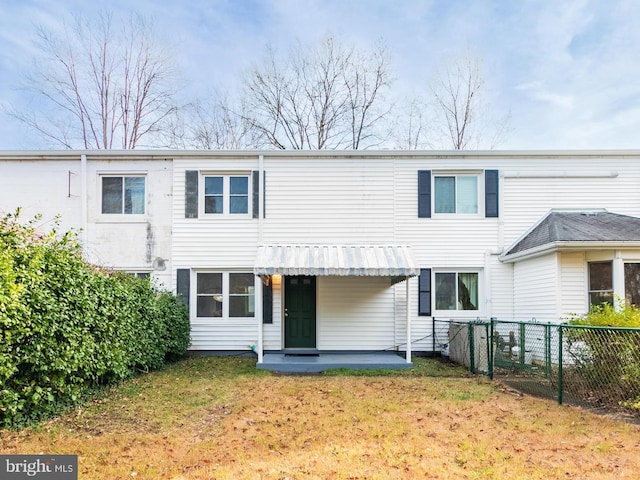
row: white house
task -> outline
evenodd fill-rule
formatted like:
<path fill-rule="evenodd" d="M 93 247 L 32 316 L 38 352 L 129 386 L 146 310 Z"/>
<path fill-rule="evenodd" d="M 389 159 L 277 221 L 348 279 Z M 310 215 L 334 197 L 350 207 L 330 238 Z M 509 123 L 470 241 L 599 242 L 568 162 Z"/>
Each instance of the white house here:
<path fill-rule="evenodd" d="M 514 151 L 462 152 L 386 151 L 68 151 L 60 152 L 0 152 L 0 211 L 9 212 L 22 205 L 25 217 L 42 212 L 44 227 L 59 213 L 64 228 L 78 228 L 89 261 L 153 277 L 184 297 L 190 307 L 193 351 L 256 351 L 261 364 L 265 353 L 297 353 L 401 351 L 409 363 L 412 352 L 432 352 L 432 318 L 468 320 L 495 318 L 558 323 L 565 314 L 587 312 L 590 303 L 618 297 L 640 304 L 640 208 L 640 151 Z"/>

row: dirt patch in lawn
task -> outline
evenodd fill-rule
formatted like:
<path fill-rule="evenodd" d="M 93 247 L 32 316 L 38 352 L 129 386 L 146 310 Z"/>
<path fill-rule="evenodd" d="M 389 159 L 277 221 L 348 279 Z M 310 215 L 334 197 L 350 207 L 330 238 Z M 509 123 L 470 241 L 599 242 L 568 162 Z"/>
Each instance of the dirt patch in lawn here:
<path fill-rule="evenodd" d="M 0 450 L 4 453 L 78 453 L 81 479 L 238 479 L 288 479 L 491 478 L 528 479 L 570 478 L 575 479 L 637 478 L 640 467 L 640 430 L 636 426 L 549 401 L 529 397 L 482 378 L 468 378 L 455 369 L 439 378 L 417 375 L 361 377 L 349 376 L 275 376 L 252 370 L 250 360 L 194 359 L 181 365 L 134 380 L 114 390 L 110 396 L 35 429 L 1 433 Z"/>

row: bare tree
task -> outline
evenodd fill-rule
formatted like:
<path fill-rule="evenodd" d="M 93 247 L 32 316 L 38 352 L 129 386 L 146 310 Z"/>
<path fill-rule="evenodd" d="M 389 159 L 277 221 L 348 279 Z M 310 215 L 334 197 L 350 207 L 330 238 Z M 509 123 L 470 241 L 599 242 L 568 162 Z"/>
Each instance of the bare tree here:
<path fill-rule="evenodd" d="M 12 115 L 32 128 L 55 145 L 66 148 L 109 149 L 113 148 L 134 149 L 144 140 L 151 144 L 164 133 L 165 121 L 176 109 L 170 84 L 173 76 L 170 61 L 155 38 L 153 25 L 141 17 L 136 15 L 116 26 L 111 14 L 103 13 L 94 22 L 75 17 L 71 26 L 65 24 L 61 34 L 38 28 L 39 45 L 42 55 L 36 66 L 36 73 L 28 79 L 29 87 L 47 104 L 38 106 L 39 113 L 13 111 Z"/>
<path fill-rule="evenodd" d="M 265 63 L 254 69 L 245 81 L 248 120 L 270 146 L 281 149 L 358 149 L 371 147 L 381 142 L 380 134 L 376 129 L 388 112 L 383 95 L 391 83 L 388 72 L 387 57 L 385 50 L 379 47 L 368 53 L 342 47 L 334 38 L 329 37 L 315 47 L 305 47 L 300 45 L 281 63 L 273 50 L 269 49 Z"/>
<path fill-rule="evenodd" d="M 458 150 L 483 147 L 493 149 L 502 141 L 508 130 L 508 115 L 496 120 L 491 115 L 490 109 L 484 102 L 483 96 L 485 83 L 480 60 L 467 54 L 445 67 L 445 69 L 438 73 L 429 87 L 432 101 L 434 118 L 434 127 L 429 134 L 432 138 L 429 142 L 432 146 L 437 145 Z"/>
<path fill-rule="evenodd" d="M 432 148 L 428 141 L 427 136 L 431 123 L 429 115 L 430 111 L 424 100 L 415 96 L 410 96 L 405 98 L 401 104 L 395 110 L 399 112 L 391 129 L 394 142 L 393 147 L 397 149 L 406 150 L 414 150 Z"/>
<path fill-rule="evenodd" d="M 238 107 L 233 107 L 228 97 L 216 93 L 209 96 L 207 100 L 198 100 L 180 109 L 172 116 L 170 139 L 168 146 L 174 148 L 213 149 L 226 149 L 230 150 L 260 148 L 265 144 L 260 133 L 249 121 L 245 102 L 240 99 Z"/>

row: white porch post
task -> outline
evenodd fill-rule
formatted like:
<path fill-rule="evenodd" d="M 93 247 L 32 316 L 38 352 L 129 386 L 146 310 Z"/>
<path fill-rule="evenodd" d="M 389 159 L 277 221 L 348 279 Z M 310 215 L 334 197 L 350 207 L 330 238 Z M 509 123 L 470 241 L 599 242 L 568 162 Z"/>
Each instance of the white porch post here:
<path fill-rule="evenodd" d="M 255 276 L 255 299 L 254 303 L 255 307 L 255 318 L 257 319 L 258 337 L 256 352 L 258 357 L 257 363 L 263 363 L 263 284 L 262 280 L 259 276 Z"/>
<path fill-rule="evenodd" d="M 407 276 L 405 281 L 406 285 L 406 362 L 411 364 L 411 305 L 410 278 L 411 277 Z"/>
<path fill-rule="evenodd" d="M 625 294 L 624 290 L 625 286 L 624 265 L 621 250 L 616 250 L 612 265 L 612 285 L 614 294 L 613 305 L 616 310 L 620 310 L 622 305 L 621 304 L 625 298 Z"/>

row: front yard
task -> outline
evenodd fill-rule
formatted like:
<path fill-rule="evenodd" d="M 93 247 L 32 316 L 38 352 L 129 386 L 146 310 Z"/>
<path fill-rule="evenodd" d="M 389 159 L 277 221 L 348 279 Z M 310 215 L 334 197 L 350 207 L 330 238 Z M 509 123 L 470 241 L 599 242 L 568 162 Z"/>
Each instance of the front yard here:
<path fill-rule="evenodd" d="M 334 376 L 279 376 L 254 369 L 255 360 L 232 357 L 190 359 L 127 382 L 106 392 L 105 397 L 37 428 L 20 431 L 0 431 L 0 451 L 5 454 L 18 453 L 79 454 L 79 479 L 295 479 L 302 478 L 335 479 L 378 478 L 490 479 L 608 479 L 637 478 L 640 467 L 640 428 L 551 401 L 528 397 L 481 377 L 470 377 L 461 369 L 433 360 L 416 359 L 413 372 L 382 372 L 370 377 L 341 372 Z"/>

